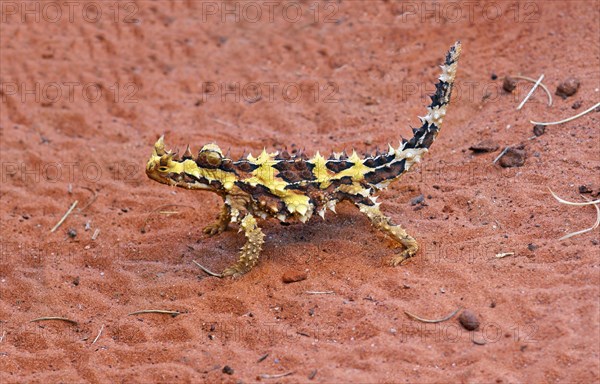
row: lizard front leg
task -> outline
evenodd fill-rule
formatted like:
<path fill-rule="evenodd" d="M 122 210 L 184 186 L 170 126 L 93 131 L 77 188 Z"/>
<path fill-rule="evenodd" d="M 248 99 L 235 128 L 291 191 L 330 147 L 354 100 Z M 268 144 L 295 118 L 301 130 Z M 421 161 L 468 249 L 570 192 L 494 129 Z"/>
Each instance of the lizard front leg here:
<path fill-rule="evenodd" d="M 227 276 L 238 277 L 248 272 L 257 264 L 259 255 L 262 249 L 262 245 L 264 244 L 264 234 L 258 226 L 255 218 L 251 214 L 247 214 L 241 221 L 241 230 L 243 230 L 247 240 L 246 244 L 242 247 L 239 258 L 237 263 L 225 269 L 222 274 L 223 277 Z"/>
<path fill-rule="evenodd" d="M 222 207 L 221 211 L 216 222 L 209 225 L 204 228 L 203 232 L 211 236 L 224 232 L 227 228 L 231 220 L 231 211 L 230 207 L 225 203 Z"/>
<path fill-rule="evenodd" d="M 393 266 L 401 265 L 407 260 L 415 255 L 419 248 L 417 241 L 404 230 L 401 226 L 396 224 L 388 217 L 383 214 L 379 209 L 379 204 L 371 205 L 371 206 L 359 203 L 357 205 L 362 213 L 364 213 L 372 222 L 373 226 L 387 234 L 394 240 L 404 246 L 405 250 L 391 259 L 390 264 Z"/>

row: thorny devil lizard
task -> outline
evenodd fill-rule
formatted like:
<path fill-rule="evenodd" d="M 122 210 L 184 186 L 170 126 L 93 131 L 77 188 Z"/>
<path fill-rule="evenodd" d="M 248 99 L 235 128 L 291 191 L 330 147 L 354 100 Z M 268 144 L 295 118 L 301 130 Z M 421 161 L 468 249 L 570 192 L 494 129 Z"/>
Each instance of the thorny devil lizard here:
<path fill-rule="evenodd" d="M 238 262 L 227 268 L 219 276 L 239 276 L 251 270 L 256 264 L 264 242 L 264 235 L 257 223 L 256 217 L 264 218 L 273 217 L 283 221 L 298 220 L 305 223 L 315 212 L 324 218 L 326 208 L 335 212 L 336 204 L 347 200 L 356 205 L 371 221 L 374 227 L 382 231 L 405 248 L 402 252 L 392 257 L 391 264 L 395 267 L 415 255 L 419 248 L 416 240 L 381 212 L 375 194 L 407 171 L 425 155 L 438 134 L 449 103 L 461 49 L 460 42 L 456 42 L 446 55 L 435 91 L 425 117 L 420 117 L 423 126 L 413 130 L 414 136 L 409 140 L 403 140 L 397 149 L 389 145 L 389 151 L 360 158 L 354 151 L 349 157 L 344 153 L 334 153 L 327 160 L 317 152 L 310 160 L 303 152 L 290 155 L 287 151 L 268 153 L 264 150 L 257 158 L 250 155 L 237 161 L 225 157 L 219 147 L 213 143 L 204 145 L 195 159 L 188 145 L 182 157 L 165 149 L 163 136 L 157 141 L 146 167 L 146 173 L 152 179 L 164 184 L 190 189 L 211 191 L 223 197 L 224 203 L 217 222 L 204 228 L 204 232 L 211 236 L 225 231 L 230 222 L 239 222 L 248 240 L 241 250 Z"/>

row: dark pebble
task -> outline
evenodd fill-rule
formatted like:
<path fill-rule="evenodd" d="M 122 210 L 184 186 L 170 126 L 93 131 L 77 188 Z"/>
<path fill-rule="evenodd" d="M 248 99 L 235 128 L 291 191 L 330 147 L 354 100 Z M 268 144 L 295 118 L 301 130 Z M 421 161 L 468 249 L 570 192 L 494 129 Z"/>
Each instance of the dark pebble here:
<path fill-rule="evenodd" d="M 470 150 L 477 153 L 484 153 L 493 152 L 497 150 L 498 150 L 499 146 L 498 144 L 491 140 L 483 140 L 477 144 L 470 147 L 469 146 L 469 150 Z"/>
<path fill-rule="evenodd" d="M 307 274 L 304 272 L 292 270 L 290 270 L 285 272 L 282 276 L 282 281 L 287 284 L 300 281 L 308 279 L 307 278 Z"/>
<path fill-rule="evenodd" d="M 565 99 L 570 96 L 574 95 L 577 91 L 580 85 L 580 81 L 572 77 L 567 79 L 558 86 L 556 90 L 555 94 Z"/>
<path fill-rule="evenodd" d="M 73 285 L 78 286 L 80 282 L 80 279 L 78 275 L 72 282 Z"/>
<path fill-rule="evenodd" d="M 233 375 L 234 371 L 230 366 L 227 365 L 223 367 L 222 372 L 229 375 Z"/>
<path fill-rule="evenodd" d="M 506 76 L 504 79 L 503 84 L 503 88 L 505 91 L 510 93 L 516 88 L 517 84 L 517 80 L 509 76 Z"/>
<path fill-rule="evenodd" d="M 538 246 L 532 243 L 528 244 L 528 249 L 533 252 L 534 251 L 538 248 Z"/>
<path fill-rule="evenodd" d="M 479 321 L 476 316 L 473 312 L 467 309 L 465 309 L 461 314 L 459 317 L 459 321 L 462 326 L 466 329 L 470 331 L 476 330 L 478 329 L 480 324 Z"/>
<path fill-rule="evenodd" d="M 526 156 L 526 153 L 524 149 L 518 148 L 509 147 L 503 155 L 499 160 L 500 165 L 505 168 L 516 167 L 520 167 L 524 165 Z"/>
<path fill-rule="evenodd" d="M 71 228 L 69 228 L 67 232 L 67 235 L 71 238 L 75 238 L 77 235 L 77 231 L 75 229 Z"/>
<path fill-rule="evenodd" d="M 592 193 L 592 189 L 589 186 L 585 185 L 580 185 L 578 189 L 579 191 L 579 193 L 584 194 Z"/>
<path fill-rule="evenodd" d="M 577 101 L 572 104 L 571 108 L 575 110 L 580 108 L 582 104 L 582 102 L 581 101 Z"/>
<path fill-rule="evenodd" d="M 491 76 L 491 80 L 497 80 L 498 76 L 494 73 L 492 73 Z"/>
<path fill-rule="evenodd" d="M 540 136 L 545 133 L 545 131 L 546 127 L 543 125 L 535 125 L 533 128 L 533 132 L 535 136 Z"/>
<path fill-rule="evenodd" d="M 411 200 L 410 202 L 411 206 L 416 206 L 414 205 L 420 204 L 424 202 L 425 198 L 423 194 L 420 195 L 412 199 Z"/>
<path fill-rule="evenodd" d="M 30 216 L 28 214 L 24 214 L 23 213 L 22 218 L 26 220 L 30 219 Z"/>

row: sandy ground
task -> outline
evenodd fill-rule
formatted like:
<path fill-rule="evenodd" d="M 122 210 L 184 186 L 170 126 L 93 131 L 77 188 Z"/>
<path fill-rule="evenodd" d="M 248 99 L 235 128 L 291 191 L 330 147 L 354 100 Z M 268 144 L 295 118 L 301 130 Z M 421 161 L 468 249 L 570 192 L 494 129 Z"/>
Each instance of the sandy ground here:
<path fill-rule="evenodd" d="M 560 236 L 592 225 L 597 216 L 593 207 L 565 207 L 551 197 L 548 186 L 565 198 L 581 201 L 579 187 L 586 184 L 596 195 L 600 186 L 600 113 L 596 110 L 573 122 L 552 126 L 534 140 L 530 120 L 553 121 L 582 112 L 600 100 L 599 1 L 555 1 L 436 3 L 383 1 L 297 2 L 206 2 L 190 1 L 59 2 L 1 2 L 1 117 L 0 383 L 53 382 L 404 383 L 591 383 L 600 380 L 599 230 L 561 241 Z M 418 125 L 445 51 L 459 38 L 464 43 L 456 93 L 442 131 L 425 162 L 382 194 L 382 208 L 419 240 L 422 250 L 411 263 L 395 269 L 384 264 L 393 252 L 390 242 L 370 228 L 369 221 L 351 206 L 339 206 L 337 215 L 285 227 L 272 220 L 262 224 L 268 240 L 258 267 L 237 281 L 206 276 L 192 263 L 193 259 L 219 271 L 236 260 L 243 238 L 236 227 L 212 239 L 200 232 L 219 213 L 219 197 L 195 191 L 175 190 L 148 180 L 143 171 L 154 141 L 164 132 L 168 146 L 182 148 L 214 141 L 237 157 L 244 153 L 295 145 L 310 153 L 344 149 L 371 150 L 410 135 L 410 126 Z M 515 109 L 533 84 L 521 80 L 512 95 L 502 90 L 502 80 L 508 74 L 543 78 L 551 92 L 569 76 L 580 80 L 578 93 L 547 106 L 547 96 L 539 88 L 520 112 Z M 480 321 L 479 329 L 469 333 L 455 318 L 434 325 L 408 318 L 404 310 L 428 318 L 441 318 L 459 307 L 470 309 Z M 526 158 L 522 167 L 504 168 L 492 163 L 504 147 L 523 144 Z M 492 140 L 500 149 L 479 155 L 468 149 L 483 140 Z M 308 279 L 287 285 L 281 281 L 284 273 L 307 272 Z M 128 313 L 149 309 L 180 311 L 180 316 Z M 79 203 L 56 232 L 49 232 L 75 200 Z M 78 322 L 30 320 L 47 316 L 64 317 Z M 306 291 L 333 291 L 329 294 L 310 294 Z M 421 194 L 425 202 L 410 205 Z M 515 252 L 501 259 L 494 255 Z"/>

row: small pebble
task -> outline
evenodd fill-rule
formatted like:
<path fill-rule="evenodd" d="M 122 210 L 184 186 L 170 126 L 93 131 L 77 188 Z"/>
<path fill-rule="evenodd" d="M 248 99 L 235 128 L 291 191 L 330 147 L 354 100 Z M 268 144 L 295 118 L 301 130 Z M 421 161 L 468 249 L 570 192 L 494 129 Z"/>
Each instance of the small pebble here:
<path fill-rule="evenodd" d="M 234 371 L 230 366 L 226 365 L 225 365 L 222 370 L 222 372 L 229 375 L 233 375 Z"/>
<path fill-rule="evenodd" d="M 487 139 L 482 141 L 477 144 L 470 147 L 469 146 L 469 150 L 470 150 L 477 153 L 484 153 L 493 152 L 497 150 L 498 150 L 499 146 L 498 144 L 491 140 Z"/>
<path fill-rule="evenodd" d="M 411 206 L 416 206 L 414 205 L 420 204 L 424 202 L 425 198 L 423 194 L 420 195 L 412 199 L 411 200 L 410 202 Z"/>
<path fill-rule="evenodd" d="M 78 286 L 80 282 L 80 279 L 78 275 L 74 280 L 73 278 L 72 284 L 76 286 Z"/>
<path fill-rule="evenodd" d="M 577 101 L 572 104 L 571 108 L 575 110 L 580 108 L 582 104 L 582 102 L 581 101 Z"/>
<path fill-rule="evenodd" d="M 532 243 L 529 243 L 528 245 L 528 249 L 533 252 L 534 251 L 538 248 L 538 246 Z"/>
<path fill-rule="evenodd" d="M 503 88 L 505 91 L 510 93 L 516 88 L 517 84 L 517 80 L 509 76 L 506 76 L 504 79 L 503 84 Z"/>
<path fill-rule="evenodd" d="M 304 280 L 308 279 L 307 278 L 307 274 L 304 272 L 292 270 L 287 270 L 282 276 L 282 281 L 287 284 Z"/>
<path fill-rule="evenodd" d="M 71 238 L 75 238 L 77 235 L 77 233 L 75 229 L 73 228 L 69 228 L 67 232 L 67 235 Z"/>
<path fill-rule="evenodd" d="M 476 330 L 478 329 L 480 324 L 479 321 L 476 316 L 473 312 L 467 309 L 465 309 L 461 314 L 459 317 L 459 321 L 462 326 L 466 329 L 470 331 Z"/>
<path fill-rule="evenodd" d="M 540 136 L 545 133 L 545 131 L 546 127 L 543 125 L 535 125 L 533 128 L 533 132 L 535 136 Z"/>
<path fill-rule="evenodd" d="M 584 194 L 592 193 L 592 189 L 587 185 L 580 185 L 578 189 L 579 191 L 579 193 Z"/>
<path fill-rule="evenodd" d="M 525 162 L 526 154 L 525 150 L 521 148 L 517 148 L 509 147 L 503 155 L 499 160 L 500 165 L 505 168 L 515 167 L 519 167 L 523 166 Z"/>
<path fill-rule="evenodd" d="M 24 214 L 23 213 L 22 218 L 26 220 L 30 219 L 30 216 L 28 214 Z"/>
<path fill-rule="evenodd" d="M 496 80 L 498 77 L 496 73 L 492 73 L 491 76 L 491 80 Z"/>
<path fill-rule="evenodd" d="M 574 95 L 577 91 L 581 83 L 576 78 L 570 77 L 560 84 L 557 88 L 555 94 L 565 99 L 570 96 Z"/>

